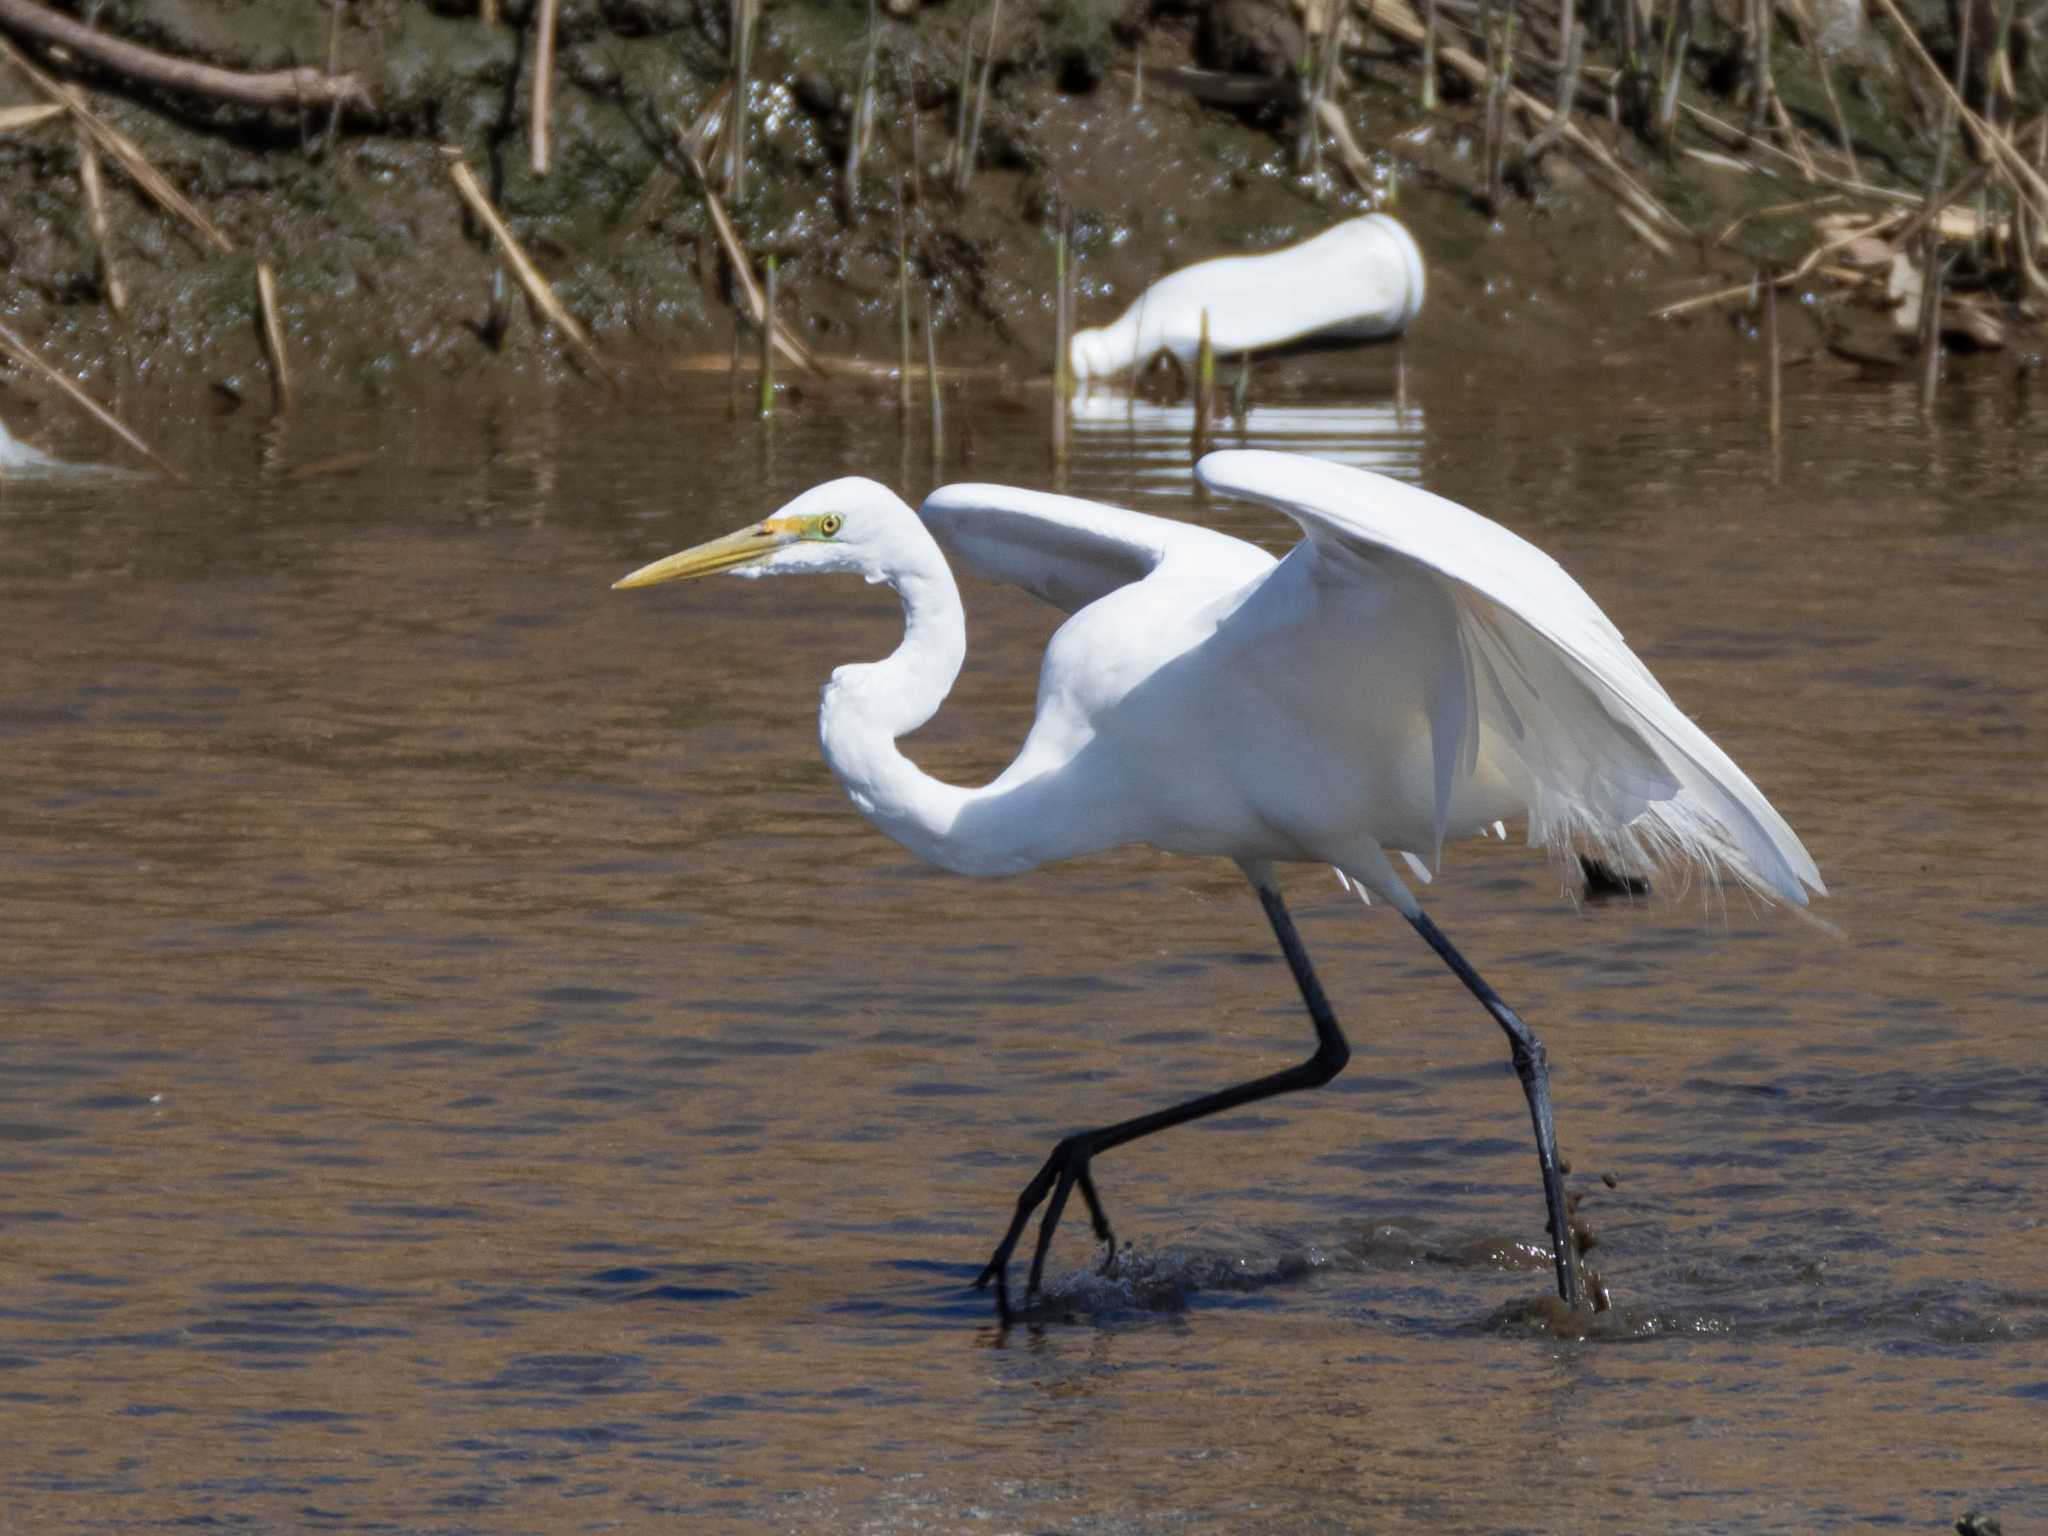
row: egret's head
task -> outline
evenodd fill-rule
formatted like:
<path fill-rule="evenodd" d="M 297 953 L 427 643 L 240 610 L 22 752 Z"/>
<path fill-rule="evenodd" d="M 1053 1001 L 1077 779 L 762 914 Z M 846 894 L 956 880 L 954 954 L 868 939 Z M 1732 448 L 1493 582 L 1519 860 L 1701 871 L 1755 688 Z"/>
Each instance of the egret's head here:
<path fill-rule="evenodd" d="M 875 576 L 907 523 L 917 525 L 916 515 L 886 488 L 870 480 L 850 476 L 812 488 L 769 517 L 729 535 L 674 554 L 636 570 L 613 584 L 615 589 L 634 588 L 721 572 L 747 577 L 796 572 L 854 572 Z"/>

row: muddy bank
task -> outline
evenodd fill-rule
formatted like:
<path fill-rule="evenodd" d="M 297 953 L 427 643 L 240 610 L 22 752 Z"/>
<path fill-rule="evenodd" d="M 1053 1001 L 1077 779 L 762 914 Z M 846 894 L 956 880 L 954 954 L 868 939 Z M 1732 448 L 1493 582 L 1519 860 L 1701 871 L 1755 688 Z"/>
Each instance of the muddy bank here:
<path fill-rule="evenodd" d="M 449 181 L 451 154 L 471 165 L 520 240 L 607 357 L 638 364 L 723 356 L 744 331 L 732 269 L 683 145 L 703 153 L 751 261 L 778 260 L 782 321 L 820 353 L 894 360 L 898 334 L 898 188 L 914 289 L 929 289 L 942 358 L 1042 375 L 1051 362 L 1053 221 L 1070 209 L 1083 325 L 1110 319 L 1152 277 L 1203 256 L 1295 241 L 1349 214 L 1392 205 L 1430 258 L 1429 344 L 1529 359 L 1638 341 L 1656 305 L 1701 275 L 1797 256 L 1813 243 L 1811 222 L 1765 217 L 1773 204 L 1846 196 L 1767 163 L 1837 131 L 1863 177 L 1906 184 L 1926 175 L 1925 100 L 1856 12 L 1848 42 L 1780 59 L 1762 101 L 1788 116 L 1778 144 L 1697 152 L 1697 122 L 1655 150 L 1653 81 L 1612 71 L 1603 92 L 1595 59 L 1616 29 L 1534 16 L 1503 29 L 1488 9 L 1445 4 L 1419 47 L 1401 30 L 1417 12 L 1349 13 L 1335 33 L 1286 3 L 1013 3 L 992 14 L 963 0 L 917 6 L 789 3 L 762 11 L 747 54 L 749 121 L 733 148 L 734 8 L 720 0 L 567 0 L 555 31 L 546 175 L 532 168 L 537 19 L 528 9 L 384 0 L 229 9 L 181 0 L 115 0 L 96 11 L 97 29 L 169 57 L 249 71 L 299 66 L 355 76 L 363 90 L 341 105 L 255 106 L 136 77 L 7 29 L 22 55 L 67 81 L 217 228 L 227 252 L 108 170 L 105 243 L 96 237 L 81 179 L 80 135 L 65 115 L 0 133 L 1 301 L 13 327 L 84 379 L 222 383 L 244 396 L 267 392 L 254 268 L 276 270 L 281 323 L 302 391 L 348 391 L 502 371 L 571 370 Z M 1741 17 L 1688 8 L 1666 18 L 1672 99 L 1742 115 Z M 1569 106 L 1565 135 L 1514 93 L 1525 87 Z M 1799 60 L 1834 56 L 1832 115 Z M 0 106 L 47 99 L 8 66 Z M 1438 99 L 1426 108 L 1418 88 L 1428 56 Z M 1545 86 L 1539 61 L 1552 51 L 1565 67 Z"/>

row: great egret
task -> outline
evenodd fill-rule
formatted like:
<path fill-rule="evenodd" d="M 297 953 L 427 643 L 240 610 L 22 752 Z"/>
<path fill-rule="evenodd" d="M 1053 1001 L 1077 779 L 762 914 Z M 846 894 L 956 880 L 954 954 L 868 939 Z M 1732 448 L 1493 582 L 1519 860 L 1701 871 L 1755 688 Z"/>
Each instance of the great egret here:
<path fill-rule="evenodd" d="M 1412 323 L 1424 303 L 1425 275 L 1421 254 L 1408 230 L 1392 216 L 1378 213 L 1352 218 L 1294 246 L 1246 255 L 1212 258 L 1172 273 L 1147 288 L 1111 325 L 1077 332 L 1068 351 L 1076 379 L 1098 379 L 1139 368 L 1164 349 L 1186 364 L 1195 362 L 1205 313 L 1214 350 L 1220 358 L 1309 338 L 1363 340 L 1400 334 Z"/>
<path fill-rule="evenodd" d="M 1526 815 L 1531 843 L 1590 850 L 1623 874 L 1686 862 L 1798 905 L 1825 887 L 1801 842 L 1736 765 L 1678 709 L 1589 596 L 1552 560 L 1504 527 L 1418 488 L 1324 460 L 1266 451 L 1219 451 L 1195 470 L 1209 489 L 1283 510 L 1307 535 L 1283 560 L 1217 531 L 1060 496 L 985 484 L 942 487 L 916 513 L 880 484 L 849 477 L 813 488 L 754 526 L 648 565 L 617 582 L 622 589 L 711 573 L 851 572 L 893 587 L 905 609 L 906 637 L 885 661 L 838 667 L 823 691 L 819 725 L 825 759 L 863 816 L 918 856 L 964 875 L 1000 875 L 1129 843 L 1235 859 L 1258 894 L 1307 1007 L 1318 1044 L 1300 1065 L 1061 1141 L 1019 1196 L 1013 1219 L 976 1284 L 995 1282 L 999 1312 L 1010 1315 L 1006 1267 L 1034 1209 L 1045 1202 L 1026 1295 L 1038 1290 L 1050 1241 L 1071 1193 L 1078 1188 L 1112 1257 L 1115 1243 L 1090 1173 L 1094 1156 L 1155 1131 L 1334 1078 L 1350 1053 L 1274 880 L 1279 861 L 1322 862 L 1401 912 L 1506 1032 L 1534 1125 L 1560 1296 L 1575 1306 L 1584 1296 L 1567 1224 L 1543 1046 L 1422 910 L 1394 861 L 1424 879 L 1446 840 Z M 1070 612 L 1042 660 L 1036 718 L 1015 761 L 982 789 L 946 785 L 917 769 L 896 744 L 938 711 L 965 657 L 964 609 L 941 547 L 982 575 L 1015 583 Z"/>

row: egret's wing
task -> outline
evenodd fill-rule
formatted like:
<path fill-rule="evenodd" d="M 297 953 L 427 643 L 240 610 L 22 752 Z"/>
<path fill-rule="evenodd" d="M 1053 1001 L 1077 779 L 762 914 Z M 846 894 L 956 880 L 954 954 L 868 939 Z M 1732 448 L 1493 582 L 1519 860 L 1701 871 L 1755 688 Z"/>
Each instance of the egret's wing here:
<path fill-rule="evenodd" d="M 1109 592 L 1171 566 L 1193 579 L 1251 580 L 1272 567 L 1274 558 L 1252 545 L 1211 529 L 1065 496 L 989 484 L 958 484 L 939 488 L 924 501 L 919 514 L 950 559 L 983 577 L 1013 584 L 1072 614 Z"/>
<path fill-rule="evenodd" d="M 1732 870 L 1746 882 L 1799 904 L 1826 887 L 1798 837 L 1730 758 L 1674 704 L 1593 600 L 1550 557 L 1503 527 L 1443 498 L 1370 472 L 1312 458 L 1255 449 L 1208 454 L 1196 467 L 1199 479 L 1216 491 L 1272 505 L 1292 517 L 1310 538 L 1319 567 L 1336 576 L 1362 566 L 1374 577 L 1438 582 L 1457 612 L 1457 654 L 1431 690 L 1430 712 L 1437 739 L 1439 831 L 1456 783 L 1473 771 L 1482 752 L 1512 750 L 1531 778 L 1531 836 L 1561 843 L 1584 837 L 1637 869 L 1674 853 Z"/>

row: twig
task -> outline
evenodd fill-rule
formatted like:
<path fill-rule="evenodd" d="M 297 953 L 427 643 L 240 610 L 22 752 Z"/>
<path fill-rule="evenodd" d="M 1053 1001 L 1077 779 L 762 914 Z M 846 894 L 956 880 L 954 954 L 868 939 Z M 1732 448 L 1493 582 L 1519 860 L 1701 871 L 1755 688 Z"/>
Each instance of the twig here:
<path fill-rule="evenodd" d="M 1584 28 L 1571 21 L 1571 0 L 1566 0 L 1565 23 L 1569 30 L 1563 42 L 1563 61 L 1559 74 L 1558 91 L 1552 117 L 1529 142 L 1524 152 L 1525 161 L 1533 166 L 1561 140 L 1570 122 L 1571 107 L 1577 93 L 1583 54 Z"/>
<path fill-rule="evenodd" d="M 937 356 L 930 290 L 927 286 L 923 296 L 924 320 L 930 412 L 931 444 L 931 457 L 935 472 L 943 464 L 943 410 L 941 398 L 941 380 Z"/>
<path fill-rule="evenodd" d="M 1656 232 L 1657 226 L 1689 239 L 1692 231 L 1629 175 L 1609 149 L 1578 125 L 1568 122 L 1563 132 L 1564 140 L 1584 157 L 1589 177 L 1622 207 L 1632 209 L 1637 217 L 1623 220 L 1663 253 L 1669 253 L 1669 246 Z M 1425 29 L 1405 0 L 1355 0 L 1361 10 L 1385 30 L 1411 43 L 1420 43 Z M 1438 54 L 1442 63 L 1484 89 L 1489 71 L 1483 61 L 1458 48 L 1442 48 Z M 1516 86 L 1507 91 L 1509 105 L 1540 127 L 1555 115 L 1550 107 Z"/>
<path fill-rule="evenodd" d="M 550 127 L 552 80 L 559 0 L 539 0 L 535 10 L 535 51 L 533 71 L 530 135 L 531 147 L 531 169 L 535 175 L 546 175 L 550 167 Z"/>
<path fill-rule="evenodd" d="M 722 202 L 714 190 L 702 164 L 678 134 L 678 142 L 686 161 L 697 179 L 716 233 L 739 282 L 752 318 L 757 325 L 765 324 L 766 300 L 752 273 L 750 262 Z M 775 331 L 775 346 L 791 362 L 820 377 L 825 375 L 824 368 L 802 343 L 778 327 Z"/>
<path fill-rule="evenodd" d="M 1922 275 L 1918 339 L 1920 354 L 1919 405 L 1923 412 L 1931 410 L 1936 396 L 1940 372 L 1941 340 L 1940 310 L 1946 271 L 1938 230 L 1930 226 L 1922 236 Z"/>
<path fill-rule="evenodd" d="M 959 167 L 965 148 L 974 74 L 974 31 L 971 17 L 963 32 L 964 54 L 960 84 L 958 88 L 953 135 L 943 165 L 946 182 L 957 183 L 961 173 Z"/>
<path fill-rule="evenodd" d="M 1826 53 L 1813 33 L 1804 0 L 1783 0 L 1793 20 L 1802 47 L 1815 62 L 1836 129 L 1840 150 L 1852 178 L 1861 175 L 1854 151 L 1852 135 L 1844 111 L 1834 85 Z"/>
<path fill-rule="evenodd" d="M 1675 138 L 1677 104 L 1691 40 L 1691 5 L 1686 3 L 1681 18 L 1667 34 L 1660 65 L 1661 75 L 1652 134 L 1668 155 Z"/>
<path fill-rule="evenodd" d="M 1518 15 L 1510 8 L 1504 20 L 1483 20 L 1488 69 L 1484 116 L 1483 153 L 1484 197 L 1490 211 L 1498 203 L 1506 155 L 1507 104 L 1512 90 Z"/>
<path fill-rule="evenodd" d="M 10 63 L 50 99 L 66 107 L 148 196 L 171 214 L 185 220 L 222 254 L 233 251 L 232 243 L 154 167 L 133 142 L 88 110 L 82 93 L 49 77 L 4 39 L 0 37 L 0 58 Z"/>
<path fill-rule="evenodd" d="M 30 128 L 64 113 L 65 108 L 55 103 L 43 103 L 11 106 L 0 109 L 0 133 L 10 133 Z"/>
<path fill-rule="evenodd" d="M 1781 345 L 1778 311 L 1777 285 L 1775 281 L 1761 281 L 1763 304 L 1763 342 L 1769 436 L 1774 451 L 1780 446 L 1782 439 L 1782 404 L 1780 371 Z"/>
<path fill-rule="evenodd" d="M 1770 0 L 1745 0 L 1743 29 L 1747 46 L 1751 93 L 1747 134 L 1751 140 L 1759 139 L 1775 90 L 1772 71 L 1771 36 L 1774 19 L 1774 8 Z"/>
<path fill-rule="evenodd" d="M 1961 120 L 1991 149 L 1993 156 L 2006 167 L 2010 178 L 2034 201 L 2036 213 L 2048 216 L 2048 181 L 2020 154 L 2011 141 L 1966 104 L 1927 51 L 1893 0 L 1876 0 L 1905 37 L 1915 58 L 1957 108 Z"/>
<path fill-rule="evenodd" d="M 255 268 L 266 349 L 272 366 L 277 408 L 281 411 L 289 411 L 292 401 L 292 387 L 283 331 L 277 307 L 274 273 L 267 262 L 259 262 Z"/>
<path fill-rule="evenodd" d="M 757 414 L 763 420 L 771 418 L 774 412 L 774 340 L 777 330 L 775 319 L 775 304 L 777 288 L 777 259 L 771 251 L 765 259 L 764 302 L 760 344 Z"/>
<path fill-rule="evenodd" d="M 874 120 L 879 32 L 876 0 L 868 0 L 868 35 L 855 100 L 854 116 L 842 182 L 846 222 L 851 226 L 858 219 L 860 175 L 861 164 L 870 147 Z"/>
<path fill-rule="evenodd" d="M 0 322 L 0 344 L 20 361 L 55 385 L 76 403 L 169 478 L 183 484 L 188 477 L 63 373 L 44 359 L 9 327 Z"/>
<path fill-rule="evenodd" d="M 899 410 L 906 421 L 911 407 L 911 332 L 904 179 L 899 173 L 896 189 L 896 225 L 898 252 L 899 364 Z"/>
<path fill-rule="evenodd" d="M 1742 129 L 1688 102 L 1680 102 L 1682 111 L 1733 147 L 1755 149 L 1795 167 L 1801 164 L 1795 156 L 1765 140 L 1747 141 Z M 1900 190 L 1821 171 L 1817 173 L 1819 183 L 1855 194 L 1904 203 L 1917 202 L 1917 195 Z"/>
<path fill-rule="evenodd" d="M 978 152 L 978 143 L 991 81 L 1002 0 L 992 0 L 988 32 L 971 123 L 960 164 L 956 168 L 955 191 L 964 195 L 971 180 Z"/>
<path fill-rule="evenodd" d="M 1424 0 L 1424 31 L 1422 39 L 1421 82 L 1420 107 L 1426 113 L 1434 112 L 1438 105 L 1438 0 Z"/>
<path fill-rule="evenodd" d="M 1652 319 L 1667 319 L 1699 309 L 1740 299 L 1746 303 L 1753 298 L 1758 283 L 1753 280 L 1675 302 L 1653 312 Z M 1774 286 L 1783 288 L 1812 273 L 1851 283 L 1862 280 L 1863 275 L 1846 268 L 1802 263 L 1800 267 L 1770 279 Z M 1816 259 L 1810 255 L 1807 262 L 1812 262 Z"/>
<path fill-rule="evenodd" d="M 732 111 L 730 123 L 730 164 L 726 185 L 729 194 L 737 201 L 745 197 L 746 142 L 753 34 L 760 0 L 732 0 L 731 17 L 733 80 Z"/>
<path fill-rule="evenodd" d="M 223 69 L 162 54 L 107 35 L 30 0 L 0 0 L 0 29 L 60 47 L 128 77 L 155 85 L 255 107 L 301 107 L 339 101 L 368 105 L 370 98 L 365 86 L 353 75 L 334 76 L 306 67 L 252 74 Z"/>
<path fill-rule="evenodd" d="M 500 217 L 464 160 L 455 151 L 449 162 L 450 175 L 461 197 L 491 233 L 532 302 L 559 329 L 582 360 L 608 388 L 617 389 L 616 381 L 584 329 L 566 309 Z"/>
<path fill-rule="evenodd" d="M 125 316 L 127 297 L 125 285 L 114 263 L 110 220 L 100 172 L 97 146 L 82 123 L 75 126 L 79 159 L 80 179 L 88 210 L 88 217 L 99 259 L 101 276 L 109 304 L 118 318 Z"/>
<path fill-rule="evenodd" d="M 330 22 L 326 70 L 330 78 L 339 72 L 341 21 L 345 0 L 327 0 L 330 7 Z M 339 127 L 343 101 L 338 97 L 331 104 L 326 124 L 313 158 L 323 157 Z"/>
<path fill-rule="evenodd" d="M 1058 409 L 1062 409 L 1071 392 L 1069 353 L 1070 319 L 1067 306 L 1069 266 L 1068 233 L 1064 203 L 1055 215 L 1055 249 L 1053 390 Z"/>

